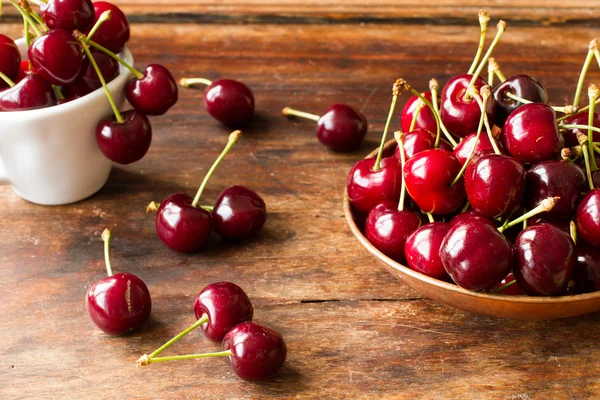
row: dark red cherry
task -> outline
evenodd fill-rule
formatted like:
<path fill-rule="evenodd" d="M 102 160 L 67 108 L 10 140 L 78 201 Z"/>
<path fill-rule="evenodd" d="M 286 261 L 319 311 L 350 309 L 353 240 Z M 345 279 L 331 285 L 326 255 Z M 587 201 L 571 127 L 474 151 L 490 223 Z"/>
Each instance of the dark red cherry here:
<path fill-rule="evenodd" d="M 440 248 L 440 257 L 447 272 L 456 284 L 466 289 L 473 290 L 479 290 L 491 287 L 499 282 L 507 276 L 511 269 L 512 263 L 512 250 L 511 245 L 508 241 L 496 228 L 485 222 L 471 218 L 455 224 L 448 232 Z"/>
<path fill-rule="evenodd" d="M 182 193 L 178 193 L 170 196 L 161 203 L 156 216 L 156 228 L 157 234 L 161 241 L 173 250 L 181 252 L 195 252 L 201 249 L 208 238 L 212 230 L 212 218 L 209 212 L 200 207 L 193 207 L 192 204 L 193 199 L 187 195 Z"/>
<path fill-rule="evenodd" d="M 405 151 L 406 159 L 408 160 L 418 153 L 422 151 L 435 148 L 434 147 L 437 135 L 428 130 L 418 128 L 404 135 L 403 144 Z M 439 148 L 444 150 L 453 151 L 452 146 L 446 141 L 440 138 Z M 395 154 L 398 159 L 400 159 L 399 147 L 396 147 Z"/>
<path fill-rule="evenodd" d="M 84 32 L 91 28 L 95 21 L 95 14 L 94 7 L 91 0 L 47 0 L 49 1 L 40 3 L 41 16 L 49 29 L 62 29 L 69 32 L 76 30 Z"/>
<path fill-rule="evenodd" d="M 214 341 L 222 341 L 227 332 L 240 323 L 252 320 L 254 311 L 252 303 L 244 291 L 238 286 L 230 282 L 220 282 L 211 284 L 204 288 L 197 296 L 194 305 L 194 312 L 197 319 L 207 315 L 209 321 L 201 326 L 204 333 L 207 338 Z"/>
<path fill-rule="evenodd" d="M 47 32 L 34 40 L 28 50 L 28 56 L 32 66 L 33 70 L 51 84 L 59 86 L 67 85 L 75 81 L 82 69 L 83 59 L 81 47 L 79 43 L 69 32 L 58 29 L 54 29 Z"/>
<path fill-rule="evenodd" d="M 579 142 L 577 138 L 577 132 L 582 132 L 577 129 L 567 129 L 562 132 L 564 140 L 564 147 L 573 147 L 579 145 Z M 567 118 L 563 122 L 564 124 L 583 125 L 588 125 L 589 112 L 585 111 L 573 115 Z M 595 127 L 600 128 L 600 114 L 595 111 L 593 119 L 593 126 Z M 600 142 L 600 132 L 593 131 L 592 134 L 595 142 Z M 584 131 L 586 135 L 588 131 Z"/>
<path fill-rule="evenodd" d="M 15 83 L 18 79 L 19 71 L 20 70 L 21 56 L 19 49 L 13 40 L 7 36 L 0 34 L 0 71 Z M 9 86 L 4 80 L 0 79 L 0 89 Z"/>
<path fill-rule="evenodd" d="M 485 217 L 477 211 L 472 210 L 468 210 L 468 211 L 460 213 L 452 218 L 449 223 L 450 226 L 453 226 L 459 223 L 468 219 L 475 219 L 488 224 L 496 229 L 497 225 L 492 219 Z"/>
<path fill-rule="evenodd" d="M 138 276 L 128 273 L 119 273 L 103 279 L 93 284 L 87 292 L 86 301 L 86 308 L 92 320 L 101 330 L 110 335 L 121 335 L 139 328 L 148 320 L 151 310 L 151 299 L 149 291 L 144 282 Z"/>
<path fill-rule="evenodd" d="M 408 266 L 414 270 L 432 278 L 445 281 L 451 280 L 444 268 L 441 259 L 439 255 L 439 251 L 444 238 L 451 227 L 449 224 L 441 222 L 432 222 L 421 227 L 411 234 L 406 241 L 405 248 L 405 255 Z"/>
<path fill-rule="evenodd" d="M 372 158 L 361 160 L 354 165 L 347 178 L 346 187 L 349 200 L 355 210 L 366 213 L 370 212 L 375 206 L 387 200 L 397 203 L 399 201 L 402 179 L 402 168 L 400 163 L 396 157 L 389 157 L 381 159 L 380 170 L 374 171 L 373 169 L 375 165 L 376 159 Z"/>
<path fill-rule="evenodd" d="M 262 198 L 255 192 L 243 186 L 230 186 L 222 191 L 215 204 L 212 214 L 213 228 L 219 235 L 225 238 L 242 239 L 251 236 L 261 229 L 267 218 L 266 204 Z"/>
<path fill-rule="evenodd" d="M 476 141 L 477 133 L 473 133 L 465 137 L 457 146 L 454 150 L 454 154 L 462 165 L 466 162 L 473 148 L 473 145 Z M 487 154 L 491 154 L 495 152 L 493 147 L 488 136 L 484 133 L 482 133 L 479 138 L 475 147 L 474 157 L 478 155 Z M 496 143 L 502 152 L 504 150 L 502 144 L 497 141 Z"/>
<path fill-rule="evenodd" d="M 248 381 L 260 381 L 268 379 L 278 372 L 285 360 L 287 355 L 287 348 L 284 339 L 279 333 L 268 327 L 250 321 L 239 324 L 227 333 L 223 340 L 222 345 L 223 350 L 231 350 L 232 354 L 226 358 L 232 369 L 238 377 Z"/>
<path fill-rule="evenodd" d="M 48 107 L 56 105 L 56 98 L 52 86 L 37 74 L 32 73 L 24 78 L 13 87 L 0 91 L 0 111 L 21 111 Z"/>
<path fill-rule="evenodd" d="M 511 114 L 506 121 L 503 131 L 503 136 L 505 147 L 508 153 L 522 162 L 527 163 L 534 163 L 550 159 L 557 159 L 563 146 L 564 142 L 563 138 L 558 129 L 555 112 L 550 105 L 535 103 L 530 103 L 520 107 Z"/>
<path fill-rule="evenodd" d="M 485 217 L 493 218 L 510 215 L 520 207 L 525 190 L 526 178 L 526 171 L 522 164 L 515 159 L 504 155 L 490 154 L 485 154 L 470 162 L 465 171 L 464 181 L 467 197 L 473 209 Z"/>
<path fill-rule="evenodd" d="M 587 242 L 597 247 L 600 247 L 600 189 L 596 188 L 588 193 L 581 201 L 576 212 L 577 234 Z"/>
<path fill-rule="evenodd" d="M 585 191 L 586 185 L 586 178 L 584 173 L 581 168 L 574 164 L 566 161 L 552 160 L 548 160 L 536 164 L 527 171 L 527 189 L 525 197 L 525 204 L 527 208 L 531 210 L 540 204 L 545 198 L 552 197 L 560 197 L 553 209 L 546 214 L 541 214 L 540 217 L 546 217 L 551 219 L 566 220 L 570 220 L 575 213 L 578 199 L 581 193 Z"/>
<path fill-rule="evenodd" d="M 326 110 L 317 122 L 316 135 L 319 141 L 330 149 L 337 151 L 352 151 L 359 148 L 367 132 L 368 125 L 364 116 L 349 106 L 344 104 L 334 104 Z"/>
<path fill-rule="evenodd" d="M 506 288 L 501 291 L 497 292 L 502 295 L 525 295 L 525 292 L 519 287 L 518 282 Z M 512 271 L 502 281 L 490 288 L 493 292 L 512 282 L 516 280 Z"/>
<path fill-rule="evenodd" d="M 598 291 L 600 290 L 600 249 L 584 244 L 578 244 L 576 247 L 576 259 L 572 277 L 575 284 L 571 291 L 575 293 L 588 293 Z"/>
<path fill-rule="evenodd" d="M 25 60 L 22 60 L 20 64 L 19 71 L 17 77 L 16 83 L 20 82 L 23 79 L 28 75 L 32 73 L 33 71 L 31 70 L 29 61 Z"/>
<path fill-rule="evenodd" d="M 556 226 L 564 232 L 570 235 L 570 220 L 550 220 L 545 217 L 547 213 L 542 213 L 532 217 L 527 220 L 527 225 L 530 226 L 541 225 L 539 224 L 547 223 Z"/>
<path fill-rule="evenodd" d="M 176 82 L 167 68 L 159 64 L 151 64 L 147 66 L 141 79 L 134 78 L 127 82 L 125 89 L 125 93 L 128 101 L 135 109 L 142 112 L 147 115 L 162 115 L 168 111 L 178 100 L 178 88 Z"/>
<path fill-rule="evenodd" d="M 450 186 L 462 167 L 451 151 L 436 149 L 422 151 L 407 161 L 404 168 L 404 177 L 408 192 L 412 198 L 423 211 L 436 214 L 449 214 L 458 208 L 466 198 L 462 176 L 454 186 Z"/>
<path fill-rule="evenodd" d="M 565 291 L 572 274 L 575 262 L 575 247 L 571 237 L 558 228 L 549 224 L 541 224 L 526 228 L 519 235 L 514 244 L 515 263 L 514 268 L 514 273 L 520 287 L 529 295 L 553 296 L 558 295 Z"/>
<path fill-rule="evenodd" d="M 417 215 L 407 210 L 398 211 L 398 202 L 386 201 L 374 207 L 370 212 L 367 218 L 365 229 L 365 236 L 377 249 L 387 256 L 396 261 L 403 263 L 405 260 L 405 244 L 408 237 L 421 226 L 421 220 Z"/>
<path fill-rule="evenodd" d="M 131 110 L 121 113 L 124 120 L 121 124 L 116 120 L 114 116 L 106 117 L 98 123 L 96 130 L 96 140 L 100 149 L 105 156 L 116 163 L 123 164 L 129 164 L 139 160 L 146 154 L 150 146 L 152 138 L 152 128 L 148 119 L 143 113 L 135 110 Z"/>
<path fill-rule="evenodd" d="M 441 94 L 441 105 L 440 116 L 443 123 L 451 134 L 461 137 L 465 137 L 473 132 L 477 131 L 481 115 L 480 106 L 476 99 L 470 97 L 466 99 L 464 98 L 473 75 L 465 74 L 453 77 L 444 87 Z M 486 111 L 490 125 L 495 119 L 495 114 L 496 102 L 491 98 L 489 98 L 486 105 Z M 481 77 L 477 77 L 474 86 L 478 91 L 484 86 L 488 85 L 487 81 Z"/>
<path fill-rule="evenodd" d="M 535 103 L 548 103 L 548 95 L 546 90 L 542 84 L 534 78 L 524 74 L 520 74 L 509 78 L 494 89 L 493 94 L 496 105 L 496 115 L 495 124 L 500 127 L 503 127 L 505 122 L 509 115 L 519 107 L 524 104 L 514 100 L 506 96 L 507 92 Z"/>
<path fill-rule="evenodd" d="M 117 6 L 111 3 L 102 1 L 98 1 L 93 3 L 95 14 L 94 24 L 104 12 L 110 10 L 111 12 L 111 19 L 103 23 L 92 37 L 92 41 L 93 41 L 107 48 L 115 53 L 121 52 L 130 38 L 130 27 L 126 16 Z"/>
<path fill-rule="evenodd" d="M 409 132 L 414 115 L 419 107 L 421 101 L 419 97 L 414 94 L 407 102 L 401 114 L 401 124 L 403 132 Z M 431 110 L 428 106 L 421 107 L 421 109 L 417 117 L 415 125 L 415 129 L 421 129 L 428 130 L 432 132 L 436 132 L 437 128 L 436 120 Z M 430 92 L 424 92 L 420 94 L 425 97 L 428 101 L 432 102 L 432 97 Z"/>
<path fill-rule="evenodd" d="M 253 118 L 255 105 L 253 93 L 244 83 L 235 80 L 227 79 L 220 79 L 213 82 L 205 89 L 204 102 L 207 112 L 217 120 L 226 125 L 231 126 L 245 125 Z"/>
<path fill-rule="evenodd" d="M 74 82 L 63 89 L 63 93 L 66 98 L 76 98 L 85 96 L 93 91 L 102 87 L 102 85 L 95 70 L 86 56 L 84 57 L 81 74 Z M 119 75 L 119 63 L 111 57 L 99 51 L 91 50 L 93 56 L 104 78 L 107 83 L 111 81 Z"/>

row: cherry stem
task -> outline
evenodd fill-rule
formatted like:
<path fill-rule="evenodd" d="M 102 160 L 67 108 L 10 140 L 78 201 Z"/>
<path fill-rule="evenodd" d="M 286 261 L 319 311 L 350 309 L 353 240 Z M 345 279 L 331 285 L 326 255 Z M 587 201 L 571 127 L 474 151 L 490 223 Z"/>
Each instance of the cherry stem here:
<path fill-rule="evenodd" d="M 435 144 L 434 145 L 435 149 L 439 147 L 440 135 L 440 128 L 446 137 L 453 147 L 457 146 L 456 141 L 452 137 L 443 124 L 440 118 L 439 114 L 436 109 L 431 102 L 430 102 L 422 95 L 417 91 L 414 88 L 410 87 L 409 91 L 414 95 L 418 96 L 430 109 L 436 120 L 436 127 L 437 131 Z M 437 103 L 437 93 L 432 93 L 432 101 L 435 97 Z"/>
<path fill-rule="evenodd" d="M 383 154 L 384 147 L 387 136 L 388 131 L 395 109 L 398 97 L 401 94 L 402 86 L 405 82 L 402 78 L 396 80 L 393 86 L 393 94 L 389 112 L 384 129 L 380 145 L 375 164 L 374 163 L 373 171 L 377 171 L 380 169 L 380 165 Z"/>
<path fill-rule="evenodd" d="M 496 289 L 494 289 L 494 293 L 500 294 L 505 290 L 513 286 L 518 283 L 517 282 L 516 279 Z"/>
<path fill-rule="evenodd" d="M 38 23 L 40 27 L 42 32 L 44 32 L 48 31 L 48 29 L 45 23 L 41 17 L 35 11 L 31 10 L 29 13 L 32 18 Z"/>
<path fill-rule="evenodd" d="M 600 98 L 600 91 L 596 85 L 590 84 L 588 89 L 589 103 L 588 125 L 591 127 L 594 126 L 594 115 L 595 103 L 599 96 Z M 593 134 L 592 130 L 588 127 L 588 148 L 590 159 L 590 166 L 592 173 L 598 170 L 594 154 Z"/>
<path fill-rule="evenodd" d="M 395 131 L 394 135 L 398 145 L 401 162 L 402 178 L 400 197 L 398 208 L 398 211 L 403 211 L 404 207 L 406 191 L 406 184 L 403 171 L 405 166 L 406 158 L 404 146 L 403 141 L 403 133 L 400 131 Z"/>
<path fill-rule="evenodd" d="M 199 319 L 193 324 L 172 338 L 153 352 L 147 356 L 150 359 L 154 358 L 177 342 L 179 340 L 200 326 L 209 321 L 209 318 L 207 314 L 203 314 L 201 318 Z"/>
<path fill-rule="evenodd" d="M 509 91 L 506 91 L 504 95 L 504 96 L 513 100 L 525 104 L 535 103 L 533 101 L 520 97 L 513 93 Z M 552 106 L 553 109 L 557 112 L 563 113 L 567 114 L 572 115 L 571 111 L 573 111 L 573 107 L 571 106 L 562 107 L 556 106 Z"/>
<path fill-rule="evenodd" d="M 478 17 L 479 15 L 480 31 L 480 38 L 477 52 L 475 57 L 467 73 L 468 74 L 472 74 L 479 62 L 484 47 L 488 24 L 490 20 L 489 14 L 484 10 L 479 10 Z"/>
<path fill-rule="evenodd" d="M 109 229 L 105 229 L 102 234 L 101 237 L 104 243 L 104 251 L 107 274 L 109 277 L 113 275 L 112 266 L 111 268 L 110 259 L 110 245 L 109 247 L 111 237 L 111 233 Z"/>
<path fill-rule="evenodd" d="M 285 107 L 282 111 L 283 116 L 295 116 L 297 117 L 309 119 L 314 121 L 318 121 L 320 118 L 320 116 L 311 113 L 305 112 L 300 111 L 289 107 Z"/>
<path fill-rule="evenodd" d="M 10 87 L 14 87 L 15 86 L 15 82 L 12 80 L 6 75 L 0 71 L 0 79 L 1 79 L 7 83 Z"/>
<path fill-rule="evenodd" d="M 8 1 L 12 6 L 16 8 L 18 12 L 22 15 L 23 19 L 27 20 L 34 32 L 35 32 L 36 36 L 40 36 L 43 34 L 42 33 L 37 26 L 36 22 L 32 18 L 16 1 L 12 0 L 8 0 Z"/>
<path fill-rule="evenodd" d="M 105 10 L 100 16 L 96 22 L 87 35 L 86 42 L 88 44 L 89 44 L 93 36 L 102 25 L 105 22 L 111 19 L 112 15 L 112 14 L 111 10 Z"/>
<path fill-rule="evenodd" d="M 569 225 L 570 231 L 570 235 L 572 239 L 575 244 L 577 243 L 577 232 L 576 225 L 575 221 L 571 220 Z"/>
<path fill-rule="evenodd" d="M 54 92 L 57 99 L 60 100 L 64 100 L 65 98 L 63 94 L 62 93 L 61 88 L 55 85 L 52 85 L 52 88 Z"/>
<path fill-rule="evenodd" d="M 485 113 L 482 113 L 480 120 L 476 137 L 471 150 L 468 157 L 455 178 L 449 186 L 452 187 L 460 180 L 473 157 L 481 135 L 482 131 L 484 118 Z"/>
<path fill-rule="evenodd" d="M 594 57 L 594 49 L 598 49 L 598 42 L 595 38 L 590 42 L 587 55 L 582 68 L 578 82 L 573 102 L 573 106 L 576 107 L 578 106 L 585 79 L 593 57 Z"/>
<path fill-rule="evenodd" d="M 483 97 L 486 99 L 484 103 L 481 97 L 474 88 L 471 91 L 471 96 L 473 96 L 479 104 L 489 140 L 494 150 L 495 154 L 501 155 L 502 154 L 497 145 L 496 140 L 493 136 L 485 108 L 485 105 L 491 94 L 489 86 L 482 86 Z"/>
<path fill-rule="evenodd" d="M 581 146 L 582 148 L 584 159 L 586 170 L 586 174 L 590 190 L 594 190 L 594 186 L 591 171 L 590 161 L 590 157 L 588 152 L 587 145 L 585 145 L 585 144 Z"/>
<path fill-rule="evenodd" d="M 158 210 L 161 204 L 154 201 L 151 201 L 146 208 L 146 213 L 149 213 L 154 212 Z"/>
<path fill-rule="evenodd" d="M 527 228 L 528 226 L 528 221 L 526 218 L 523 222 L 523 230 Z M 527 211 L 527 209 L 525 208 L 523 208 L 523 212 L 526 213 Z M 508 223 L 508 220 L 507 221 Z"/>
<path fill-rule="evenodd" d="M 232 355 L 232 350 L 225 350 L 225 351 L 210 353 L 194 354 L 175 356 L 164 357 L 150 358 L 142 356 L 137 362 L 137 367 L 148 365 L 152 363 L 164 362 L 171 361 L 182 360 L 203 358 L 218 357 L 227 357 Z"/>
<path fill-rule="evenodd" d="M 232 132 L 229 136 L 228 141 L 225 147 L 219 156 L 215 161 L 207 173 L 198 190 L 194 199 L 192 203 L 192 207 L 196 207 L 204 190 L 204 189 L 210 178 L 220 163 L 224 158 L 242 134 L 243 131 L 237 130 Z"/>
<path fill-rule="evenodd" d="M 143 78 L 145 76 L 141 72 L 136 69 L 116 54 L 103 46 L 91 40 L 86 44 L 88 44 L 98 50 L 99 50 L 114 59 L 130 71 L 138 80 Z"/>
<path fill-rule="evenodd" d="M 31 44 L 30 28 L 29 21 L 28 21 L 25 19 L 23 19 L 24 25 L 24 38 L 26 43 L 26 47 L 29 48 Z M 1 3 L 2 0 L 0 0 Z"/>
<path fill-rule="evenodd" d="M 463 98 L 467 102 L 470 98 L 470 88 L 474 86 L 475 82 L 482 71 L 489 58 L 490 58 L 495 47 L 506 29 L 506 22 L 501 19 L 497 25 L 497 32 L 495 37 L 482 60 L 477 69 L 474 73 Z"/>
<path fill-rule="evenodd" d="M 493 84 L 494 75 L 498 77 L 502 83 L 506 81 L 506 77 L 505 76 L 501 70 L 499 65 L 493 57 L 490 57 L 488 61 L 488 79 L 489 77 L 488 83 L 491 87 Z"/>
<path fill-rule="evenodd" d="M 432 214 L 427 212 L 428 213 L 425 213 L 427 216 L 430 223 L 436 222 L 435 221 L 435 220 Z"/>
<path fill-rule="evenodd" d="M 461 212 L 462 213 L 466 212 L 470 207 L 471 205 L 469 201 L 467 201 Z"/>
<path fill-rule="evenodd" d="M 547 212 L 552 210 L 556 204 L 560 197 L 548 197 L 542 201 L 539 205 L 530 211 L 511 221 L 498 228 L 498 231 L 502 233 L 505 230 L 514 226 L 534 216 L 543 212 Z"/>
<path fill-rule="evenodd" d="M 187 88 L 197 84 L 202 84 L 208 86 L 212 85 L 212 81 L 209 80 L 204 78 L 181 78 L 179 82 L 180 85 Z"/>
<path fill-rule="evenodd" d="M 410 132 L 412 132 L 415 128 L 418 116 L 425 105 L 426 104 L 421 101 L 420 100 L 417 106 L 413 115 L 409 129 Z"/>

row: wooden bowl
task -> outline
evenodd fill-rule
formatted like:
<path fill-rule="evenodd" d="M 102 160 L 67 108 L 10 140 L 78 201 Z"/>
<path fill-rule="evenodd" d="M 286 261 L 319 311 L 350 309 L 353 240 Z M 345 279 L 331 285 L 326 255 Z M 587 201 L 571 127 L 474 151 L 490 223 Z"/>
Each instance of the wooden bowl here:
<path fill-rule="evenodd" d="M 344 192 L 344 211 L 347 222 L 352 232 L 361 244 L 385 266 L 388 271 L 395 275 L 406 284 L 426 297 L 446 305 L 477 314 L 500 318 L 531 320 L 556 319 L 581 315 L 600 310 L 600 292 L 570 296 L 552 297 L 538 297 L 499 295 L 481 292 L 470 291 L 453 284 L 434 279 L 413 270 L 389 258 L 374 247 L 363 234 L 357 225 L 348 199 L 347 192 Z M 386 153 L 390 152 L 396 146 L 393 140 L 386 144 Z M 378 150 L 374 150 L 367 158 L 375 156 Z"/>

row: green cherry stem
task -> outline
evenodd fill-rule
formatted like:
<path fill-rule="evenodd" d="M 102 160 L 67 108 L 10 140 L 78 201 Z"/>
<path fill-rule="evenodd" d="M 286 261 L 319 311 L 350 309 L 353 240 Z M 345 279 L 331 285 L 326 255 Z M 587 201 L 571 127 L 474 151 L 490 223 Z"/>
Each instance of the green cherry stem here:
<path fill-rule="evenodd" d="M 160 203 L 153 201 L 151 201 L 146 208 L 146 213 L 157 212 L 160 206 Z M 204 205 L 200 206 L 200 207 L 207 211 L 211 212 L 214 210 L 214 206 Z"/>
<path fill-rule="evenodd" d="M 289 107 L 285 107 L 282 111 L 282 114 L 287 117 L 292 116 L 309 119 L 314 121 L 318 121 L 320 118 L 319 116 L 314 114 L 297 110 Z"/>
<path fill-rule="evenodd" d="M 129 64 L 124 60 L 113 52 L 101 45 L 91 40 L 87 44 L 92 47 L 104 53 L 112 58 L 118 62 L 127 69 L 138 79 L 142 79 L 144 76 L 142 73 Z"/>
<path fill-rule="evenodd" d="M 469 201 L 467 201 L 461 212 L 462 213 L 463 213 L 469 210 L 469 209 L 471 205 Z"/>
<path fill-rule="evenodd" d="M 436 222 L 435 221 L 435 220 L 432 214 L 430 213 L 425 213 L 427 216 L 430 223 Z"/>
<path fill-rule="evenodd" d="M 404 146 L 403 141 L 403 132 L 399 131 L 395 131 L 394 136 L 398 145 L 401 162 L 401 170 L 404 171 L 404 167 L 406 162 L 406 158 Z M 398 211 L 403 211 L 404 207 L 406 192 L 406 184 L 404 176 L 404 173 L 402 173 L 402 179 L 400 197 L 398 208 Z"/>
<path fill-rule="evenodd" d="M 411 123 L 409 128 L 409 132 L 412 132 L 415 128 L 417 120 L 418 117 L 421 111 L 425 106 L 425 102 L 424 104 L 419 98 L 419 101 L 416 108 L 412 118 Z"/>
<path fill-rule="evenodd" d="M 560 197 L 548 197 L 542 201 L 539 205 L 530 211 L 513 220 L 498 228 L 498 231 L 502 233 L 505 230 L 514 226 L 534 216 L 543 212 L 547 212 L 552 210 L 556 204 Z"/>
<path fill-rule="evenodd" d="M 578 106 L 585 79 L 593 57 L 594 57 L 594 53 L 598 48 L 599 44 L 597 39 L 593 39 L 589 44 L 588 51 L 587 55 L 581 70 L 573 102 L 573 106 L 576 107 Z"/>
<path fill-rule="evenodd" d="M 172 338 L 153 352 L 149 356 L 143 355 L 142 357 L 146 356 L 149 360 L 157 356 L 165 350 L 169 348 L 183 337 L 202 325 L 208 322 L 209 318 L 207 314 L 203 314 L 201 318 L 199 319 L 193 324 Z"/>
<path fill-rule="evenodd" d="M 52 85 L 52 88 L 54 92 L 57 99 L 60 100 L 64 100 L 65 98 L 63 94 L 62 93 L 61 88 L 55 85 Z"/>
<path fill-rule="evenodd" d="M 209 86 L 212 84 L 212 81 L 208 79 L 204 78 L 181 78 L 179 82 L 180 85 L 184 87 L 188 88 L 197 84 L 200 84 L 204 85 Z"/>
<path fill-rule="evenodd" d="M 574 243 L 577 244 L 577 232 L 576 225 L 575 221 L 571 220 L 569 225 L 570 231 L 570 235 Z"/>
<path fill-rule="evenodd" d="M 590 190 L 594 190 L 594 186 L 592 177 L 591 172 L 590 157 L 588 152 L 587 145 L 586 146 L 585 144 L 581 146 L 582 148 L 584 159 L 587 179 Z"/>
<path fill-rule="evenodd" d="M 225 157 L 230 150 L 237 141 L 242 134 L 243 131 L 237 130 L 232 132 L 229 136 L 228 141 L 225 147 L 219 156 L 215 161 L 207 173 L 198 190 L 194 199 L 192 203 L 192 207 L 197 207 L 198 203 L 206 185 L 214 172 L 220 163 Z"/>
<path fill-rule="evenodd" d="M 101 238 L 103 240 L 104 244 L 104 251 L 107 274 L 109 277 L 113 275 L 112 266 L 111 268 L 110 259 L 110 245 L 111 233 L 109 229 L 105 229 L 102 233 Z"/>
<path fill-rule="evenodd" d="M 0 79 L 1 79 L 7 84 L 11 87 L 13 87 L 15 86 L 15 82 L 12 80 L 6 75 L 0 71 Z"/>
<path fill-rule="evenodd" d="M 437 80 L 433 77 L 429 82 L 429 86 L 432 99 L 432 104 L 435 111 L 439 114 L 440 109 L 438 103 L 439 84 Z"/>
<path fill-rule="evenodd" d="M 31 40 L 30 31 L 29 21 L 25 19 L 23 19 L 24 25 L 24 38 L 26 43 L 26 47 L 29 48 L 31 44 Z M 1 3 L 2 0 L 0 0 Z"/>
<path fill-rule="evenodd" d="M 21 14 L 24 19 L 26 19 L 37 36 L 41 36 L 43 34 L 42 33 L 36 25 L 38 25 L 36 23 L 28 13 L 14 0 L 8 0 L 8 1 L 12 6 L 16 8 L 19 13 Z"/>
<path fill-rule="evenodd" d="M 488 24 L 490 20 L 490 16 L 485 10 L 481 9 L 478 13 L 478 15 L 480 26 L 480 38 L 478 47 L 477 52 L 469 69 L 467 74 L 472 74 L 475 70 L 478 65 L 484 47 Z"/>
<path fill-rule="evenodd" d="M 517 283 L 516 279 L 498 288 L 493 290 L 494 293 L 499 294 L 500 294 L 505 290 L 511 287 Z"/>
<path fill-rule="evenodd" d="M 398 97 L 400 96 L 403 90 L 405 81 L 401 77 L 394 82 L 393 88 L 393 94 L 391 103 L 387 119 L 384 128 L 379 149 L 376 160 L 372 171 L 376 171 L 380 170 L 380 165 L 383 154 L 384 146 L 386 141 L 387 135 L 395 109 Z"/>
<path fill-rule="evenodd" d="M 123 123 L 124 120 L 119 110 L 109 89 L 100 69 L 99 68 L 93 56 L 90 51 L 87 43 L 85 35 L 80 32 L 76 31 L 74 34 L 81 45 L 83 49 L 98 77 L 106 93 L 107 98 L 110 104 L 116 119 L 117 123 Z"/>
<path fill-rule="evenodd" d="M 485 104 L 488 104 L 482 100 L 482 96 L 487 99 L 491 96 L 491 92 L 490 87 L 486 85 L 481 88 L 481 97 L 474 87 L 471 90 L 471 96 L 475 98 L 479 105 L 481 112 L 483 116 L 487 134 L 490 142 L 494 150 L 495 154 L 501 155 L 502 154 L 497 145 L 496 140 L 493 136 L 485 108 Z"/>
<path fill-rule="evenodd" d="M 518 102 L 520 102 L 524 104 L 528 104 L 533 103 L 533 101 L 520 97 L 508 91 L 506 91 L 504 95 L 506 97 Z M 576 109 L 573 106 L 569 105 L 568 106 L 562 107 L 556 106 L 552 106 L 553 109 L 557 112 L 564 113 L 570 115 L 572 115 Z"/>
<path fill-rule="evenodd" d="M 493 75 L 497 76 L 500 80 L 502 83 L 506 81 L 506 78 L 501 69 L 495 58 L 491 57 L 490 57 L 488 61 L 488 74 L 489 72 L 488 78 L 490 78 L 488 82 L 489 85 L 492 86 L 493 78 L 494 80 Z"/>
<path fill-rule="evenodd" d="M 232 350 L 225 350 L 225 351 L 210 353 L 194 354 L 175 356 L 164 357 L 150 358 L 142 356 L 138 359 L 136 363 L 138 367 L 148 365 L 152 363 L 155 363 L 171 361 L 193 359 L 203 358 L 218 357 L 227 357 L 232 355 Z"/>
<path fill-rule="evenodd" d="M 560 130 L 561 129 L 572 129 L 591 130 L 591 131 L 600 133 L 600 128 L 594 127 L 596 126 L 577 124 L 563 124 L 559 125 Z M 586 138 L 586 143 L 588 140 L 586 136 Z"/>
<path fill-rule="evenodd" d="M 89 45 L 92 38 L 97 31 L 102 25 L 105 22 L 111 19 L 112 15 L 112 14 L 111 10 L 105 10 L 100 16 L 96 22 L 87 35 L 86 42 Z"/>
<path fill-rule="evenodd" d="M 588 125 L 591 127 L 594 125 L 594 116 L 595 104 L 596 100 L 600 97 L 600 91 L 595 84 L 590 84 L 588 89 L 589 105 Z M 593 133 L 592 129 L 588 128 L 588 148 L 590 159 L 590 167 L 592 172 L 598 171 L 598 167 L 595 159 L 594 152 Z"/>

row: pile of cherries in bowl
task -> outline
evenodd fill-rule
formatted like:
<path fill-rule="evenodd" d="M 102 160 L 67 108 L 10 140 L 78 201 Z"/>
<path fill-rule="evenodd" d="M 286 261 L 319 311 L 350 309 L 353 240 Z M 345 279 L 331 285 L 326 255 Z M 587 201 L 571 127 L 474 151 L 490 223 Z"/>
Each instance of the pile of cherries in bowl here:
<path fill-rule="evenodd" d="M 391 108 L 377 156 L 358 161 L 348 174 L 346 190 L 354 218 L 372 245 L 388 257 L 432 278 L 456 284 L 464 289 L 502 294 L 541 296 L 572 295 L 600 290 L 600 115 L 593 110 L 600 97 L 600 90 L 592 83 L 588 89 L 589 105 L 580 108 L 579 101 L 587 71 L 583 68 L 572 106 L 558 107 L 549 106 L 547 92 L 543 85 L 531 76 L 520 74 L 506 79 L 491 54 L 507 26 L 500 21 L 495 39 L 481 59 L 489 15 L 480 10 L 481 37 L 477 54 L 468 73 L 451 78 L 438 94 L 439 84 L 432 78 L 429 92 L 419 93 L 403 79 L 398 79 L 394 85 Z M 387 133 L 397 99 L 404 93 L 411 93 L 401 116 L 402 129 L 395 133 L 397 145 L 394 153 L 384 151 Z M 598 52 L 598 43 L 594 39 L 590 44 L 588 59 Z M 480 76 L 487 64 L 488 80 Z M 497 77 L 501 80 L 496 86 L 493 81 Z"/>
<path fill-rule="evenodd" d="M 11 38 L 0 34 L 0 112 L 33 110 L 55 106 L 86 96 L 96 90 L 104 88 L 114 113 L 97 122 L 96 139 L 99 147 L 105 156 L 116 163 L 127 164 L 137 161 L 143 157 L 149 149 L 152 138 L 152 129 L 148 116 L 164 115 L 178 100 L 178 87 L 168 69 L 158 64 L 149 64 L 142 74 L 120 56 L 130 37 L 130 27 L 125 14 L 114 4 L 102 1 L 92 3 L 92 0 L 48 0 L 41 3 L 39 14 L 25 1 L 8 0 L 22 15 L 26 29 L 25 36 L 28 60 L 22 60 L 18 47 Z M 120 65 L 128 69 L 135 76 L 126 83 L 124 90 L 126 98 L 134 109 L 121 112 L 106 85 L 120 74 Z"/>

